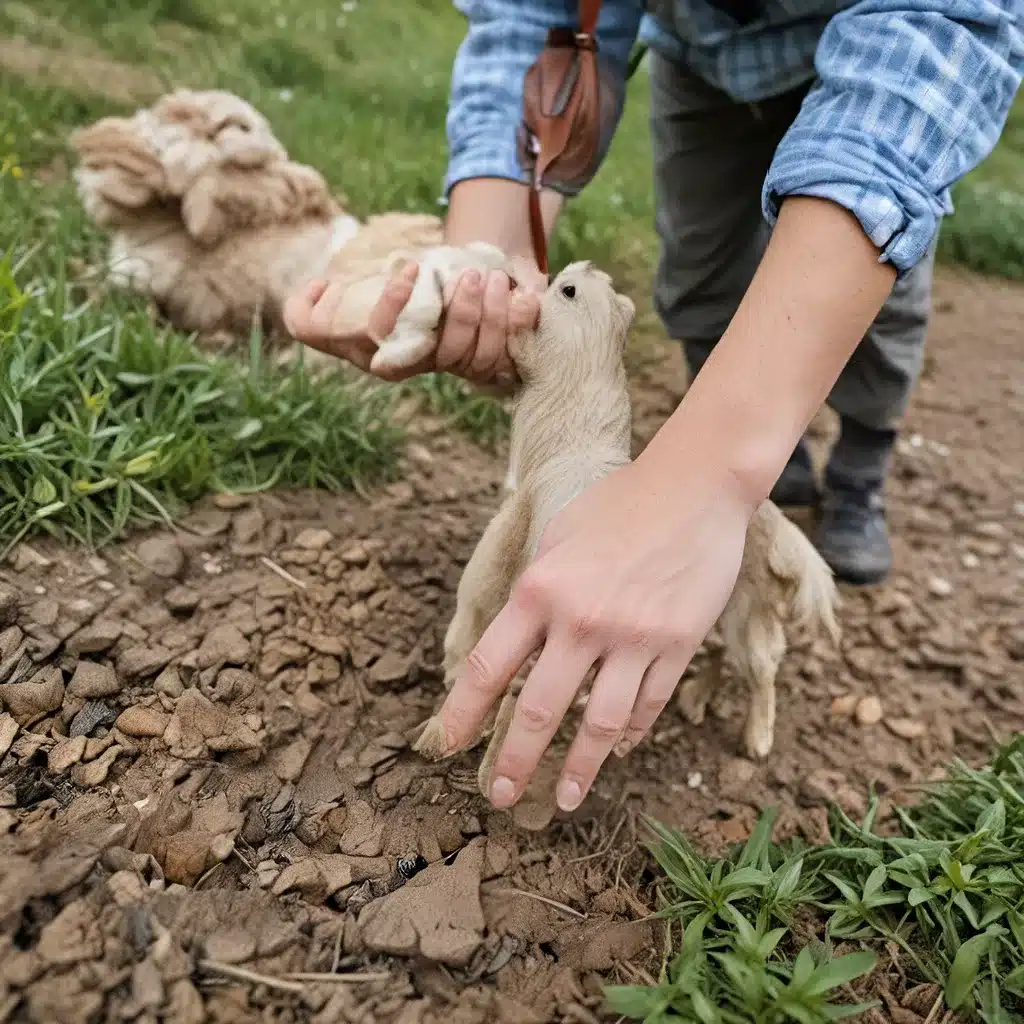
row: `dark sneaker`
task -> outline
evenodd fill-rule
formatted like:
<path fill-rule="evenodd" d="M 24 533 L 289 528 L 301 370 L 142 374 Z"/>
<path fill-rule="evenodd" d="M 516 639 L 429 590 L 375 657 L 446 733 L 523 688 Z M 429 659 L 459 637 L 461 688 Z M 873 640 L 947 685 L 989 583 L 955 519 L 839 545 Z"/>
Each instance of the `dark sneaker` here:
<path fill-rule="evenodd" d="M 821 518 L 813 537 L 815 546 L 839 580 L 853 584 L 866 585 L 881 582 L 890 572 L 892 565 L 892 552 L 886 520 L 884 502 L 879 488 L 869 490 L 839 489 L 827 492 L 822 505 Z"/>
<path fill-rule="evenodd" d="M 821 496 L 813 471 L 811 459 L 805 441 L 801 439 L 768 497 L 780 507 L 814 507 L 819 503 Z"/>

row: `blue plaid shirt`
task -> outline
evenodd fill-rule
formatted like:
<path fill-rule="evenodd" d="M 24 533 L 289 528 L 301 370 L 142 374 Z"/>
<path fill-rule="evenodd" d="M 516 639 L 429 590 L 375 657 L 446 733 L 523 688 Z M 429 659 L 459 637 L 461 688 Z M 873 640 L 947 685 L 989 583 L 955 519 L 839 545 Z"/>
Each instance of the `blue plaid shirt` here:
<path fill-rule="evenodd" d="M 903 273 L 923 257 L 944 215 L 952 212 L 949 187 L 981 162 L 996 145 L 1024 71 L 1024 0 L 765 0 L 763 14 L 743 28 L 703 0 L 651 3 L 605 0 L 598 27 L 600 49 L 623 77 L 632 45 L 638 38 L 740 102 L 756 102 L 815 80 L 801 111 L 780 145 L 762 189 L 764 216 L 773 223 L 783 196 L 798 194 L 831 199 L 851 211 L 887 260 Z M 528 180 L 516 156 L 516 130 L 521 117 L 523 74 L 540 52 L 548 27 L 575 24 L 576 0 L 454 0 L 470 24 L 455 61 L 447 126 L 449 153 L 446 192 L 460 180 L 484 176 Z"/>

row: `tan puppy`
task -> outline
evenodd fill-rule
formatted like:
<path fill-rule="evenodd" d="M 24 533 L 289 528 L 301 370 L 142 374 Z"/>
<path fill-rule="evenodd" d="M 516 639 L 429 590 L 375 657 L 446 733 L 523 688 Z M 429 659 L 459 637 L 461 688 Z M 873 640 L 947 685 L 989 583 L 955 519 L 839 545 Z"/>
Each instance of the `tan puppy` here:
<path fill-rule="evenodd" d="M 537 331 L 520 333 L 509 348 L 522 381 L 513 413 L 512 457 L 519 479 L 482 536 L 459 582 L 456 610 L 445 639 L 445 686 L 450 690 L 466 658 L 509 597 L 516 580 L 535 555 L 542 533 L 553 517 L 586 487 L 630 460 L 631 415 L 623 353 L 634 310 L 630 299 L 615 293 L 608 276 L 583 262 L 567 267 L 545 291 Z M 796 629 L 822 628 L 835 640 L 839 634 L 835 614 L 837 596 L 831 572 L 805 536 L 770 502 L 762 504 L 751 521 L 737 584 L 717 624 L 725 643 L 725 655 L 732 658 L 752 691 L 743 744 L 751 756 L 764 757 L 772 746 L 775 713 L 774 680 L 786 647 L 786 625 Z M 491 739 L 477 775 L 480 791 L 489 793 L 491 767 L 510 724 L 519 680 L 499 704 Z M 554 771 L 533 781 L 524 799 L 534 806 L 519 822 L 531 828 L 543 828 L 554 814 Z M 452 756 L 438 717 L 428 721 L 414 748 L 431 760 Z M 699 721 L 721 661 L 717 659 L 708 678 L 689 682 L 684 690 L 689 716 Z"/>

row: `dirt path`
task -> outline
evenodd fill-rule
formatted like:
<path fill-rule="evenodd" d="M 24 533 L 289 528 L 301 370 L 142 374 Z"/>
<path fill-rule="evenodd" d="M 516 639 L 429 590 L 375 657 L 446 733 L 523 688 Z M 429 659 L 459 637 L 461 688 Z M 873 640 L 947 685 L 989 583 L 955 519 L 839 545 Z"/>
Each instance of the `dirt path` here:
<path fill-rule="evenodd" d="M 776 749 L 757 766 L 736 756 L 743 704 L 727 691 L 701 729 L 666 711 L 655 735 L 624 763 L 610 764 L 583 809 L 542 833 L 525 832 L 474 795 L 472 757 L 451 766 L 427 767 L 406 749 L 409 737 L 436 704 L 441 643 L 460 569 L 498 500 L 503 465 L 440 431 L 411 446 L 405 479 L 368 500 L 307 494 L 206 502 L 172 535 L 151 536 L 91 558 L 42 544 L 21 548 L 0 575 L 0 893 L 0 1021 L 341 1022 L 409 1024 L 602 1020 L 600 984 L 633 977 L 619 963 L 649 961 L 657 935 L 639 919 L 650 906 L 648 865 L 638 847 L 640 811 L 685 828 L 710 850 L 744 838 L 762 804 L 780 805 L 779 831 L 821 839 L 830 798 L 856 810 L 869 783 L 890 799 L 955 755 L 977 759 L 995 737 L 1024 727 L 1024 487 L 1024 386 L 1019 373 L 1024 291 L 944 274 L 926 374 L 910 419 L 891 488 L 898 568 L 888 586 L 846 595 L 842 654 L 798 650 L 782 668 Z M 649 436 L 678 400 L 682 377 L 676 352 L 636 384 L 638 439 Z M 882 722 L 859 725 L 852 709 L 863 695 L 881 699 Z M 286 978 L 335 970 L 372 972 L 358 984 Z"/>

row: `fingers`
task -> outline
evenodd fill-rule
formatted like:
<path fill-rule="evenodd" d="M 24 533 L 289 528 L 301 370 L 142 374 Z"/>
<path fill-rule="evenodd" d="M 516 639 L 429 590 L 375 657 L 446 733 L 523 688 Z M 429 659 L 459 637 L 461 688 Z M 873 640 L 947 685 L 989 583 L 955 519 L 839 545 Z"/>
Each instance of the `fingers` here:
<path fill-rule="evenodd" d="M 502 355 L 506 355 L 509 311 L 509 278 L 503 273 L 492 273 L 487 276 L 482 299 L 482 313 L 476 346 L 466 370 L 466 375 L 474 379 L 488 379 L 493 376 Z"/>
<path fill-rule="evenodd" d="M 418 274 L 419 268 L 417 263 L 411 262 L 405 265 L 388 282 L 381 297 L 370 314 L 368 325 L 368 335 L 378 343 L 393 332 L 399 316 L 411 297 Z"/>
<path fill-rule="evenodd" d="M 492 768 L 490 799 L 495 807 L 504 808 L 513 805 L 521 796 L 593 662 L 592 656 L 579 646 L 568 641 L 549 639 L 520 693 L 505 740 Z"/>
<path fill-rule="evenodd" d="M 445 734 L 446 748 L 452 752 L 458 751 L 475 739 L 491 707 L 504 693 L 520 668 L 542 641 L 543 633 L 539 618 L 528 613 L 519 602 L 512 600 L 497 615 L 469 656 L 439 713 Z"/>
<path fill-rule="evenodd" d="M 469 270 L 462 275 L 456 287 L 451 300 L 444 312 L 442 329 L 436 356 L 436 366 L 438 370 L 451 370 L 471 360 L 481 319 L 484 288 L 483 276 L 477 270 Z"/>
<path fill-rule="evenodd" d="M 303 341 L 301 334 L 309 332 L 314 307 L 320 300 L 328 286 L 328 280 L 318 278 L 310 281 L 303 287 L 291 295 L 286 301 L 282 311 L 282 318 L 287 331 L 298 340 Z"/>
<path fill-rule="evenodd" d="M 626 728 L 621 738 L 614 747 L 616 757 L 624 757 L 640 742 L 651 728 L 672 696 L 690 660 L 690 654 L 670 652 L 659 657 L 647 668 Z"/>
<path fill-rule="evenodd" d="M 584 799 L 601 767 L 627 725 L 649 661 L 649 655 L 642 646 L 617 649 L 610 653 L 600 668 L 585 709 L 582 722 L 570 748 L 556 790 L 557 805 L 564 811 L 574 811 Z"/>

